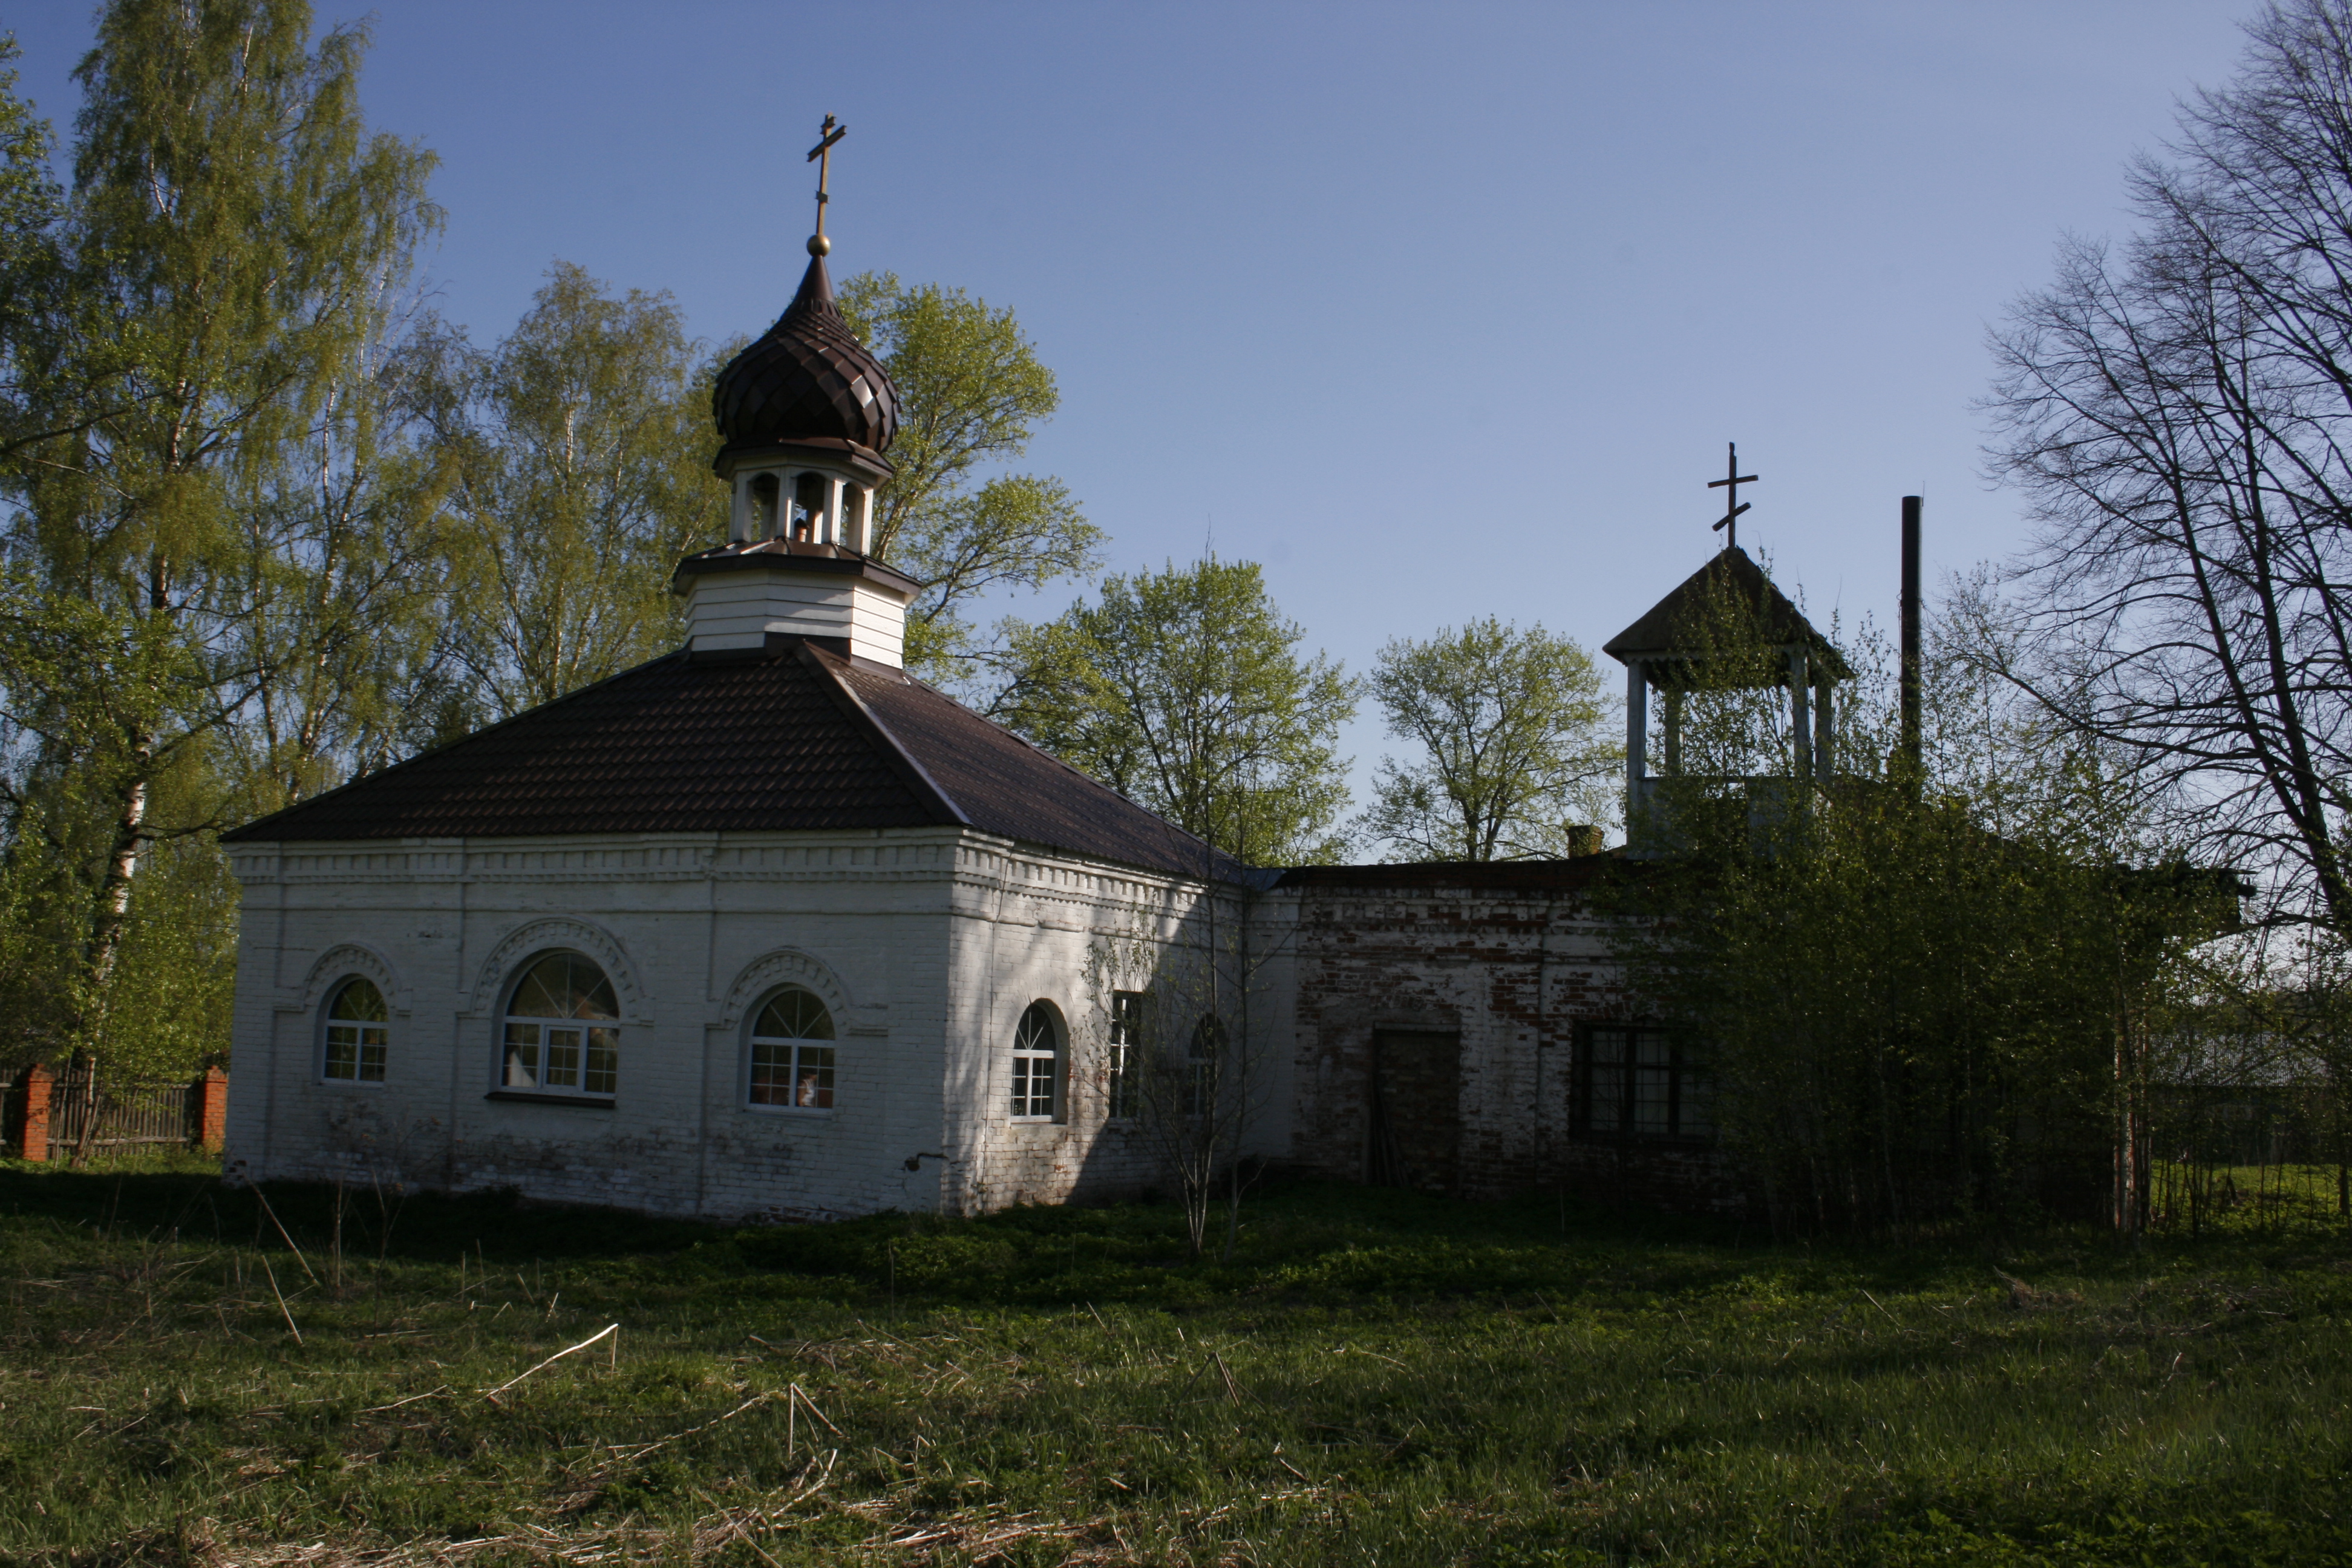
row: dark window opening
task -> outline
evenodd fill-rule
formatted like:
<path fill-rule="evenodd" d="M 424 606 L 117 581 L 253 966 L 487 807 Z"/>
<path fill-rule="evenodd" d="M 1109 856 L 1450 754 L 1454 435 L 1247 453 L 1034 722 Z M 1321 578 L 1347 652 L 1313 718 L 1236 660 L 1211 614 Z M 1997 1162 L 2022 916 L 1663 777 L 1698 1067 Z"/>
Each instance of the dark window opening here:
<path fill-rule="evenodd" d="M 1576 1059 L 1572 1126 L 1580 1135 L 1600 1138 L 1701 1140 L 1713 1136 L 1709 1085 L 1697 1052 L 1666 1030 L 1652 1026 L 1593 1025 L 1582 1030 Z"/>
<path fill-rule="evenodd" d="M 820 538 L 830 484 L 825 475 L 815 472 L 803 472 L 796 480 L 792 538 L 801 541 L 813 541 Z"/>
<path fill-rule="evenodd" d="M 777 517 L 780 485 L 776 475 L 764 473 L 753 477 L 750 484 L 751 514 L 750 537 L 754 541 L 764 541 L 777 536 Z"/>

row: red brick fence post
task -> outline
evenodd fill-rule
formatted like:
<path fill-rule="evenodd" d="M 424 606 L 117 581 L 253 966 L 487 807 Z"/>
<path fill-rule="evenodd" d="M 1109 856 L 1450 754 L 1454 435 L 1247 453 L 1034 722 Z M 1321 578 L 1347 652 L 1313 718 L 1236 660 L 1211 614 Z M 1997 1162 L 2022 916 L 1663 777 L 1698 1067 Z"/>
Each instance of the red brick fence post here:
<path fill-rule="evenodd" d="M 194 1085 L 198 1101 L 194 1119 L 197 1133 L 196 1143 L 202 1148 L 217 1152 L 225 1142 L 228 1085 L 228 1075 L 221 1067 L 214 1066 Z"/>
<path fill-rule="evenodd" d="M 29 1162 L 46 1162 L 48 1157 L 50 1114 L 55 1074 L 46 1065 L 35 1065 L 26 1069 L 6 1098 L 6 1136 L 18 1146 L 21 1157 Z"/>

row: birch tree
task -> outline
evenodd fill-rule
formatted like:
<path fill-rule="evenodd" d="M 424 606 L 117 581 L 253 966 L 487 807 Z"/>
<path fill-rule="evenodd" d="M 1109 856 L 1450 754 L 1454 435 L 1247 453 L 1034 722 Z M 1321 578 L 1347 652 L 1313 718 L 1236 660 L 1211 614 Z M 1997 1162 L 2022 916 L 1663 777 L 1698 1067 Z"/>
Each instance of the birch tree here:
<path fill-rule="evenodd" d="M 97 45 L 75 74 L 86 96 L 76 127 L 72 187 L 57 227 L 57 284 L 9 348 L 20 416 L 7 469 L 9 585 L 0 628 L 0 693 L 11 751 L 5 777 L 21 852 L 31 826 L 74 891 L 69 1035 L 83 1051 L 100 1054 L 109 981 L 124 939 L 142 851 L 158 835 L 203 831 L 232 809 L 199 765 L 215 741 L 310 646 L 259 628 L 282 618 L 268 584 L 317 566 L 306 531 L 272 518 L 263 499 L 289 463 L 352 394 L 418 241 L 437 218 L 424 195 L 431 155 L 366 127 L 356 98 L 364 30 L 337 27 L 310 44 L 310 11 L 298 0 L 117 0 L 99 16 Z"/>
<path fill-rule="evenodd" d="M 461 331 L 432 326 L 418 334 L 406 393 L 443 471 L 450 525 L 448 605 L 471 723 L 502 719 L 673 649 L 684 640 L 683 605 L 668 591 L 679 558 L 724 539 L 727 489 L 710 473 L 709 356 L 667 293 L 614 292 L 576 265 L 557 262 L 518 326 L 488 352 L 476 349 Z"/>

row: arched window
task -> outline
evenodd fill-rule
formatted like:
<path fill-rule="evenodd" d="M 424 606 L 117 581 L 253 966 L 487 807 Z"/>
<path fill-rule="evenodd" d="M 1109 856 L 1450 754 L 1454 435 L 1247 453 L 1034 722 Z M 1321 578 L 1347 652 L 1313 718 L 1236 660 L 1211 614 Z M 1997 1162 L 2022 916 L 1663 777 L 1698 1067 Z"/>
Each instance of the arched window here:
<path fill-rule="evenodd" d="M 1055 1120 L 1060 1113 L 1062 1031 L 1057 1013 L 1050 1002 L 1037 1001 L 1025 1009 L 1017 1025 L 1013 1050 L 1011 1110 L 1013 1118 L 1026 1120 Z"/>
<path fill-rule="evenodd" d="M 834 1021 L 819 998 L 805 989 L 790 985 L 775 994 L 757 1016 L 751 1031 L 748 1100 L 752 1106 L 827 1110 L 835 1107 L 836 1062 Z"/>
<path fill-rule="evenodd" d="M 380 1084 L 385 1079 L 388 1042 L 388 1010 L 379 988 L 367 979 L 355 977 L 341 984 L 327 1009 L 322 1074 L 328 1080 Z"/>
<path fill-rule="evenodd" d="M 575 952 L 557 952 L 541 956 L 526 970 L 512 992 L 504 1026 L 502 1087 L 509 1089 L 608 1098 L 616 1093 L 618 1056 L 618 1005 L 610 981 L 592 961 Z"/>

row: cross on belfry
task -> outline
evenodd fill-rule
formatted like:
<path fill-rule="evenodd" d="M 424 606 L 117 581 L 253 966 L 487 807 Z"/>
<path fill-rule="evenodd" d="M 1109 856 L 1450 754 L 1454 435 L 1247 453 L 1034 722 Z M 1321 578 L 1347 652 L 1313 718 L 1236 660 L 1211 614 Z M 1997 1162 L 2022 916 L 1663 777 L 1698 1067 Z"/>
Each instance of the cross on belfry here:
<path fill-rule="evenodd" d="M 1712 525 L 1714 531 L 1728 531 L 1726 549 L 1737 548 L 1736 519 L 1749 508 L 1751 504 L 1738 501 L 1738 488 L 1740 484 L 1759 482 L 1757 475 L 1740 476 L 1738 471 L 1736 443 L 1728 443 L 1728 461 L 1726 478 L 1709 482 L 1707 488 L 1728 488 L 1729 507 L 1726 514 Z"/>
<path fill-rule="evenodd" d="M 824 216 L 829 198 L 828 190 L 830 150 L 845 136 L 845 125 L 838 125 L 835 115 L 827 112 L 821 128 L 821 141 L 806 154 L 806 161 L 819 162 L 820 167 L 820 182 L 816 195 L 817 209 L 815 232 L 808 242 L 807 247 L 813 256 L 823 256 L 830 250 L 830 243 L 824 234 Z"/>

